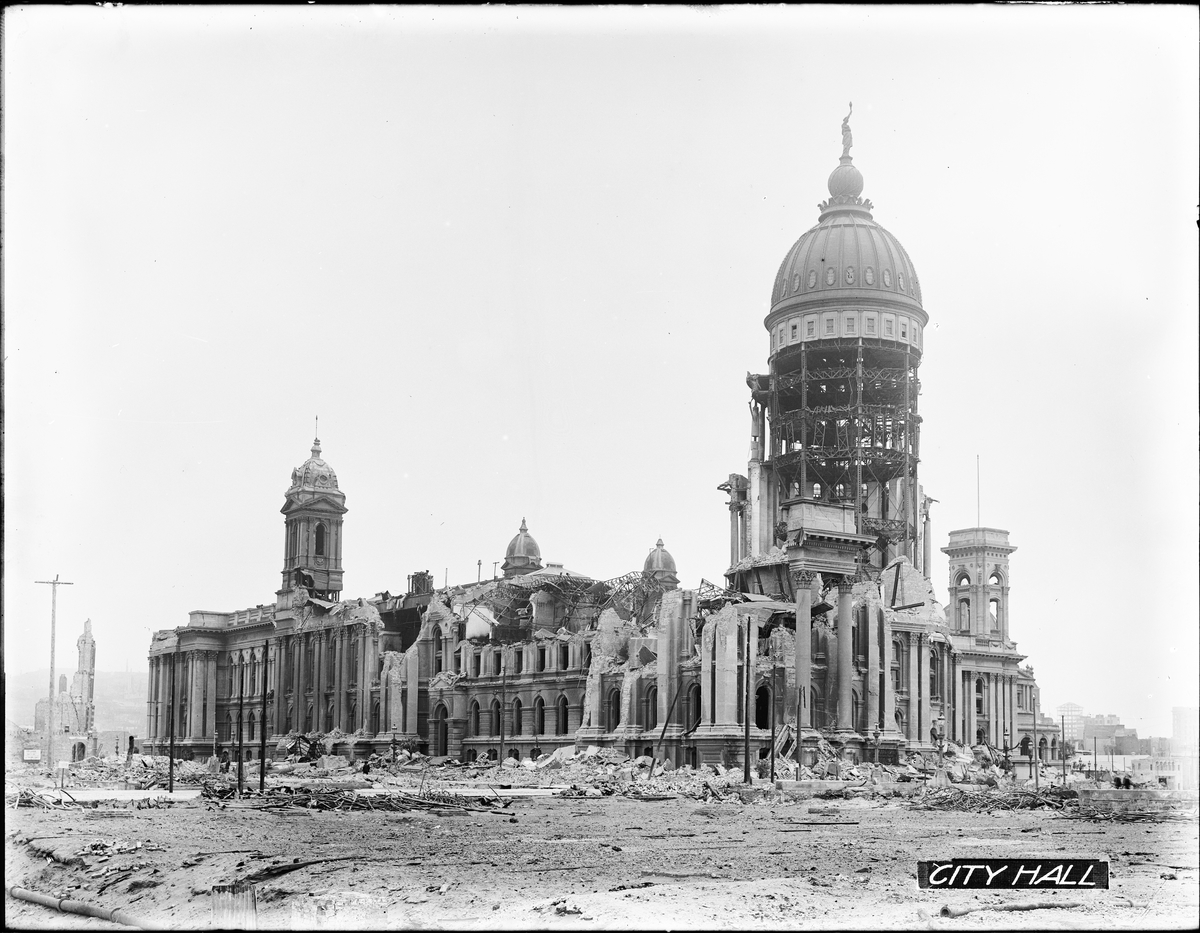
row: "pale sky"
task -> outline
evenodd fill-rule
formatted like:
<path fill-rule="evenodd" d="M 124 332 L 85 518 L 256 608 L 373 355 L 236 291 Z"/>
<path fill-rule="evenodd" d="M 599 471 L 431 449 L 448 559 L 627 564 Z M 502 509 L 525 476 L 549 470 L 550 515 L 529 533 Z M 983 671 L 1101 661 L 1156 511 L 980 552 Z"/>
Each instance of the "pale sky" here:
<path fill-rule="evenodd" d="M 922 368 L 922 485 L 933 498 L 935 543 L 976 522 L 976 456 L 981 457 L 981 523 L 1012 533 L 1011 633 L 1036 669 L 1046 709 L 1070 700 L 1152 735 L 1170 735 L 1172 706 L 1197 704 L 1197 479 L 1198 27 L 1194 8 L 1181 6 L 672 8 L 7 7 L 4 37 L 5 666 L 10 673 L 47 666 L 51 588 L 33 583 L 60 574 L 58 670 L 70 674 L 84 618 L 93 619 L 100 670 L 144 669 L 151 629 L 185 625 L 189 609 L 231 610 L 273 602 L 283 558 L 282 505 L 291 470 L 307 458 L 318 414 L 323 448 L 347 497 L 344 597 L 401 591 L 414 570 L 461 583 L 489 575 L 524 516 L 546 559 L 601 579 L 636 570 L 661 535 L 686 586 L 721 580 L 729 561 L 726 497 L 714 488 L 731 472 L 745 473 L 749 438 L 745 372 L 766 372 L 769 341 L 762 324 L 779 261 L 813 224 L 841 149 L 840 122 L 853 100 L 854 155 L 877 221 L 902 241 L 919 272 L 929 322 Z M 933 583 L 945 600 L 946 559 L 938 552 Z"/>

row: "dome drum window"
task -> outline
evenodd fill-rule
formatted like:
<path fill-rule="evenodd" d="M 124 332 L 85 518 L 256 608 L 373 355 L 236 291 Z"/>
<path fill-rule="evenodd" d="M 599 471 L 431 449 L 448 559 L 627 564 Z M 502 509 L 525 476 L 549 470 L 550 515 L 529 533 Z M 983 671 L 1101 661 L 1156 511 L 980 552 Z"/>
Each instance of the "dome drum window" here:
<path fill-rule="evenodd" d="M 811 288 L 815 287 L 817 283 L 817 273 L 815 269 L 809 271 L 808 278 L 808 287 Z"/>
<path fill-rule="evenodd" d="M 884 286 L 890 288 L 892 284 L 892 280 L 891 273 L 890 269 L 885 268 L 882 274 L 883 282 Z"/>
<path fill-rule="evenodd" d="M 872 267 L 868 266 L 864 269 L 864 281 L 869 286 L 874 284 L 874 271 Z"/>
<path fill-rule="evenodd" d="M 836 270 L 831 266 L 827 268 L 825 277 L 826 285 L 830 286 L 834 285 L 836 278 Z"/>
<path fill-rule="evenodd" d="M 846 283 L 846 284 L 851 286 L 855 284 L 856 275 L 854 266 L 847 266 L 844 274 Z"/>

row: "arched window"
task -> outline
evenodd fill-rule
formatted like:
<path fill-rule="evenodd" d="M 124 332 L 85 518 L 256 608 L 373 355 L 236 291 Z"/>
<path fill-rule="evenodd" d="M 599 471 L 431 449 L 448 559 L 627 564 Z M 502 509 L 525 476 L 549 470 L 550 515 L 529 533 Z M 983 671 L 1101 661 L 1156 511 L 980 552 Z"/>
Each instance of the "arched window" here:
<path fill-rule="evenodd" d="M 326 526 L 322 523 L 317 523 L 315 531 L 315 550 L 314 552 L 316 556 L 324 556 L 326 545 Z"/>
<path fill-rule="evenodd" d="M 524 652 L 522 648 L 519 647 L 514 649 L 513 654 L 513 671 L 514 675 L 520 675 L 523 671 Z"/>
<path fill-rule="evenodd" d="M 998 571 L 993 571 L 989 578 L 989 585 L 998 587 L 1003 585 L 1002 577 Z"/>
<path fill-rule="evenodd" d="M 757 689 L 755 696 L 755 727 L 761 729 L 768 729 L 770 725 L 771 693 L 770 688 L 764 684 Z"/>
<path fill-rule="evenodd" d="M 958 618 L 959 628 L 965 631 L 970 629 L 971 625 L 971 612 L 970 601 L 966 599 L 961 599 L 958 603 Z"/>
<path fill-rule="evenodd" d="M 570 645 L 565 643 L 560 645 L 559 650 L 559 670 L 567 670 L 570 666 Z"/>
<path fill-rule="evenodd" d="M 481 676 L 482 652 L 475 652 L 473 655 L 473 675 L 477 678 Z"/>
<path fill-rule="evenodd" d="M 616 730 L 620 723 L 621 707 L 621 693 L 619 688 L 612 688 L 608 694 L 606 707 L 607 715 L 606 731 L 611 732 Z"/>
<path fill-rule="evenodd" d="M 304 732 L 308 733 L 312 731 L 313 708 L 312 708 L 311 704 L 306 706 L 304 725 Z"/>
<path fill-rule="evenodd" d="M 480 736 L 480 715 L 481 711 L 478 702 L 473 700 L 471 703 L 469 713 L 469 722 L 470 734 L 473 736 Z"/>
<path fill-rule="evenodd" d="M 657 726 L 658 698 L 658 692 L 656 687 L 652 686 L 647 690 L 645 700 L 645 712 L 644 721 L 646 730 L 653 729 Z"/>
<path fill-rule="evenodd" d="M 937 650 L 931 650 L 929 660 L 929 693 L 930 697 L 940 697 L 939 658 Z"/>
<path fill-rule="evenodd" d="M 440 627 L 435 625 L 432 630 L 432 637 L 434 648 L 434 674 L 444 671 L 443 661 L 443 651 L 444 647 L 442 631 Z"/>
<path fill-rule="evenodd" d="M 185 697 L 181 699 L 179 706 L 179 725 L 175 734 L 180 737 L 186 736 L 188 732 L 187 725 L 187 699 Z"/>
<path fill-rule="evenodd" d="M 977 679 L 975 683 L 975 710 L 977 715 L 982 715 L 984 712 L 984 685 L 982 679 Z"/>
<path fill-rule="evenodd" d="M 1032 744 L 1031 740 L 1028 736 L 1024 736 L 1020 743 L 1020 752 L 1022 756 L 1027 758 L 1030 757 L 1032 749 Z"/>
<path fill-rule="evenodd" d="M 371 734 L 378 734 L 380 730 L 380 703 L 376 700 L 372 705 L 371 710 L 371 714 L 369 730 Z"/>
<path fill-rule="evenodd" d="M 545 704 L 543 699 L 539 694 L 534 701 L 534 735 L 542 735 L 545 731 Z"/>
<path fill-rule="evenodd" d="M 332 639 L 327 642 L 326 653 L 326 678 L 327 684 L 333 684 L 336 678 L 336 658 L 337 656 L 336 647 Z M 332 721 L 332 716 L 329 720 Z"/>
<path fill-rule="evenodd" d="M 515 748 L 510 748 L 507 755 L 508 758 L 511 758 L 519 761 L 521 757 L 519 749 Z"/>
<path fill-rule="evenodd" d="M 970 577 L 968 573 L 964 572 L 960 572 L 957 576 L 955 585 L 958 587 L 966 586 L 970 586 Z"/>
<path fill-rule="evenodd" d="M 297 535 L 298 529 L 296 524 L 292 523 L 289 527 L 288 536 L 288 555 L 289 559 L 294 561 L 297 557 Z"/>
<path fill-rule="evenodd" d="M 349 723 L 349 727 L 346 731 L 356 731 L 358 727 L 357 706 L 357 701 L 353 700 L 350 705 Z M 311 706 L 310 708 L 310 717 L 311 715 Z"/>
<path fill-rule="evenodd" d="M 358 679 L 358 639 L 353 637 L 349 639 L 349 680 L 352 685 L 356 684 Z"/>
<path fill-rule="evenodd" d="M 992 598 L 989 602 L 989 622 L 990 630 L 994 632 L 999 631 L 1000 600 Z"/>
<path fill-rule="evenodd" d="M 822 488 L 820 483 L 814 483 L 812 489 L 812 498 L 815 500 L 821 498 Z"/>
<path fill-rule="evenodd" d="M 285 730 L 289 732 L 293 731 L 294 716 L 293 713 L 293 708 L 290 704 L 286 709 L 285 724 Z M 227 725 L 232 734 L 232 718 L 230 715 Z M 233 738 L 231 734 L 229 738 Z"/>
<path fill-rule="evenodd" d="M 253 712 L 246 712 L 246 734 L 245 741 L 252 742 L 255 738 L 255 720 L 256 718 Z"/>
<path fill-rule="evenodd" d="M 330 732 L 335 725 L 334 721 L 335 709 L 334 704 L 330 701 L 325 712 L 325 721 Z"/>
<path fill-rule="evenodd" d="M 519 697 L 514 699 L 513 704 L 512 733 L 514 736 L 522 734 L 523 723 L 522 718 L 523 708 Z"/>
<path fill-rule="evenodd" d="M 688 701 L 687 708 L 688 712 L 687 727 L 689 731 L 695 729 L 700 722 L 702 705 L 701 704 L 701 689 L 699 684 L 693 682 L 688 688 Z"/>
<path fill-rule="evenodd" d="M 845 485 L 840 483 L 835 486 L 834 495 L 835 499 L 841 500 L 845 498 Z"/>
<path fill-rule="evenodd" d="M 466 754 L 466 760 L 469 762 L 473 762 L 477 760 L 478 754 L 477 750 L 473 749 L 469 749 Z"/>
<path fill-rule="evenodd" d="M 865 710 L 859 696 L 858 691 L 852 691 L 852 702 L 851 706 L 852 720 L 855 730 L 863 734 L 866 734 Z"/>
<path fill-rule="evenodd" d="M 559 697 L 556 703 L 556 734 L 563 735 L 567 734 L 568 730 L 568 720 L 569 704 L 565 695 Z"/>
<path fill-rule="evenodd" d="M 496 736 L 500 734 L 502 710 L 499 700 L 493 700 L 491 707 L 490 726 L 490 735 Z"/>
<path fill-rule="evenodd" d="M 582 667 L 585 669 L 589 669 L 591 664 L 592 652 L 590 642 L 585 642 L 583 649 L 583 660 Z"/>
<path fill-rule="evenodd" d="M 892 678 L 894 691 L 900 692 L 907 689 L 906 671 L 906 665 L 903 664 L 904 650 L 903 643 L 898 639 L 894 639 L 892 647 Z"/>

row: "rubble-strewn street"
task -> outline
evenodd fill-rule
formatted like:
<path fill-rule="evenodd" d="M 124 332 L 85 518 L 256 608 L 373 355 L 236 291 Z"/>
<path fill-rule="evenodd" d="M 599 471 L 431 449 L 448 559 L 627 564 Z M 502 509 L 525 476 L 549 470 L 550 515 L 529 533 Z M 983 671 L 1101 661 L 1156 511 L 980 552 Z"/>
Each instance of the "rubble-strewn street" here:
<path fill-rule="evenodd" d="M 1082 817 L 1069 792 L 847 780 L 842 790 L 804 799 L 761 781 L 747 788 L 739 775 L 681 769 L 649 777 L 649 767 L 602 750 L 486 769 L 434 765 L 418 756 L 402 766 L 380 762 L 365 776 L 334 756 L 311 763 L 286 762 L 268 775 L 266 795 L 257 795 L 257 776 L 238 800 L 235 778 L 191 762 L 177 765 L 176 799 L 163 800 L 161 787 L 148 791 L 96 787 L 95 775 L 124 774 L 123 784 L 154 783 L 166 760 L 81 762 L 62 796 L 44 778 L 10 772 L 6 782 L 6 884 L 108 908 L 175 929 L 212 925 L 216 884 L 254 883 L 259 928 L 486 927 L 744 927 L 815 920 L 822 926 L 912 928 L 1195 927 L 1199 907 L 1196 811 Z M 1107 859 L 1112 879 L 1110 890 L 1003 893 L 920 890 L 915 879 L 917 859 L 1009 856 Z M 6 897 L 7 926 L 117 926 L 102 920 L 72 916 Z M 1033 900 L 1055 906 L 1012 912 L 1001 909 Z M 946 906 L 970 911 L 947 919 L 938 914 Z"/>

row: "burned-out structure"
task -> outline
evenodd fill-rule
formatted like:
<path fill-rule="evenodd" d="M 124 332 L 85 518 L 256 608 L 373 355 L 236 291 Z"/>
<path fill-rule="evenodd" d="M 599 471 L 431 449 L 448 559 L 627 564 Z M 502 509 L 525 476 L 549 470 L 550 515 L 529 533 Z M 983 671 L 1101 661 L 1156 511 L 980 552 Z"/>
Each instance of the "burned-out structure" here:
<path fill-rule="evenodd" d="M 500 578 L 437 589 L 429 572 L 411 574 L 404 593 L 343 600 L 341 553 L 345 497 L 317 442 L 286 490 L 283 576 L 274 602 L 236 613 L 193 612 L 187 626 L 156 633 L 152 645 L 146 748 L 194 755 L 241 740 L 252 755 L 286 749 L 294 735 L 321 736 L 328 750 L 358 755 L 402 745 L 461 759 L 535 756 L 562 745 L 588 744 L 671 758 L 675 764 L 725 763 L 776 751 L 809 764 L 830 744 L 848 759 L 888 761 L 950 741 L 1027 752 L 1041 743 L 1033 733 L 1037 685 L 1010 635 L 1010 542 L 1004 530 L 980 527 L 950 532 L 948 609 L 936 600 L 931 581 L 931 499 L 919 485 L 921 365 L 927 316 L 914 263 L 896 238 L 875 221 L 853 158 L 847 117 L 841 156 L 814 225 L 788 250 L 772 285 L 767 372 L 750 375 L 750 454 L 746 474 L 733 473 L 718 488 L 728 494 L 730 561 L 723 581 L 681 590 L 676 564 L 660 539 L 637 570 L 602 580 L 545 560 L 524 519 L 506 549 Z"/>

